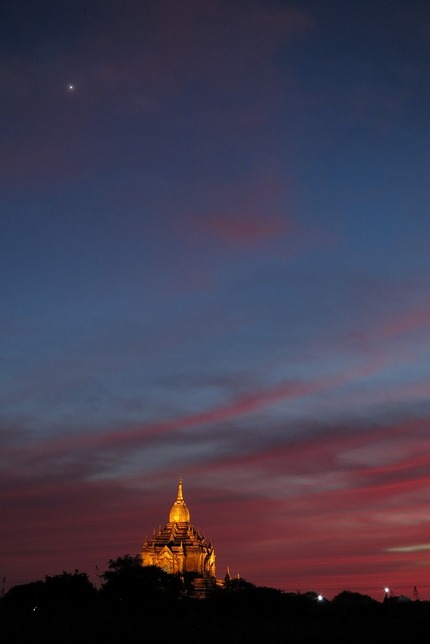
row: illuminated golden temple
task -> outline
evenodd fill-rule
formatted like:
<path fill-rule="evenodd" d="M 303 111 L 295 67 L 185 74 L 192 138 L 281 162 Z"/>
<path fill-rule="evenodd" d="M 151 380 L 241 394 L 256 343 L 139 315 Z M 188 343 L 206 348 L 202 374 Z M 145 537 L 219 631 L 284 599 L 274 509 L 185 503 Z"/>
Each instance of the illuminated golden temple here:
<path fill-rule="evenodd" d="M 183 498 L 182 479 L 179 479 L 177 497 L 171 508 L 167 525 L 159 529 L 158 533 L 154 532 L 151 539 L 146 540 L 143 545 L 141 553 L 142 566 L 156 565 L 171 574 L 178 573 L 195 573 L 200 576 L 215 579 L 215 552 L 211 542 L 207 542 L 205 538 L 190 524 L 190 512 Z"/>

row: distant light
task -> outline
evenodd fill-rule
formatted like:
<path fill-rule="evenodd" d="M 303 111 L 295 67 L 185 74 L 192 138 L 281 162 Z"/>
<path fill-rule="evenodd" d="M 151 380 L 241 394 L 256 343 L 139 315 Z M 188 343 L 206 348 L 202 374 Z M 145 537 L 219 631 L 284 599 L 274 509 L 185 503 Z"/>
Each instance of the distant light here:
<path fill-rule="evenodd" d="M 69 84 L 68 86 L 68 90 L 71 91 L 75 90 L 74 89 L 74 85 L 73 84 Z"/>
<path fill-rule="evenodd" d="M 385 587 L 384 590 L 384 592 L 388 594 L 390 592 L 390 588 L 389 587 Z"/>
<path fill-rule="evenodd" d="M 317 600 L 319 601 L 323 601 L 324 597 L 320 594 L 317 596 Z"/>

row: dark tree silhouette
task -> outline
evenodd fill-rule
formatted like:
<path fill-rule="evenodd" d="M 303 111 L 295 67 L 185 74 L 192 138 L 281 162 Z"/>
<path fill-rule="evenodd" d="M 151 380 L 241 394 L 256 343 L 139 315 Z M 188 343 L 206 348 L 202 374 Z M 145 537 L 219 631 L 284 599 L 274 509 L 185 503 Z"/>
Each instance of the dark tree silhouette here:
<path fill-rule="evenodd" d="M 71 609 L 82 608 L 91 604 L 97 596 L 97 591 L 89 580 L 87 574 L 75 570 L 73 574 L 63 571 L 62 575 L 46 576 L 44 581 L 37 581 L 11 588 L 4 598 L 4 605 L 10 610 L 26 613 L 37 613 L 51 611 L 67 611 Z"/>
<path fill-rule="evenodd" d="M 115 559 L 109 560 L 108 569 L 102 573 L 103 584 L 101 590 L 102 596 L 112 601 L 129 606 L 141 606 L 161 599 L 175 599 L 181 595 L 183 588 L 181 580 L 178 576 L 169 574 L 156 566 L 142 567 L 139 556 L 126 554 Z"/>
<path fill-rule="evenodd" d="M 87 636 L 92 639 L 93 624 L 98 605 L 98 593 L 89 580 L 87 574 L 75 570 L 74 574 L 65 572 L 59 575 L 46 576 L 44 581 L 37 581 L 11 588 L 0 603 L 0 641 L 8 644 L 30 642 L 43 642 L 48 644 L 60 641 L 64 644 L 87 641 Z"/>
<path fill-rule="evenodd" d="M 357 592 L 353 592 L 348 590 L 344 590 L 334 597 L 332 601 L 333 606 L 345 606 L 347 607 L 351 606 L 364 605 L 376 605 L 379 603 L 374 599 L 368 595 L 362 594 Z"/>

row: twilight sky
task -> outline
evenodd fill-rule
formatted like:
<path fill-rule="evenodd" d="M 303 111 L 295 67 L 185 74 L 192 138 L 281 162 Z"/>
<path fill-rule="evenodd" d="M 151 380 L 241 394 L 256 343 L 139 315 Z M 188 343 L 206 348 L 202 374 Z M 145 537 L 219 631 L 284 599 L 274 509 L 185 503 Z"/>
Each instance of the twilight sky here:
<path fill-rule="evenodd" d="M 7 587 L 76 568 L 94 575 L 112 557 L 139 551 L 144 538 L 167 519 L 181 473 L 192 522 L 216 545 L 218 577 L 224 577 L 226 567 L 255 583 L 291 590 L 315 590 L 331 596 L 346 588 L 382 598 L 385 584 L 409 596 L 416 584 L 422 599 L 430 599 L 430 167 L 430 4 L 422 0 L 26 0 L 4 0 L 0 6 L 0 517 L 0 577 L 6 576 Z"/>

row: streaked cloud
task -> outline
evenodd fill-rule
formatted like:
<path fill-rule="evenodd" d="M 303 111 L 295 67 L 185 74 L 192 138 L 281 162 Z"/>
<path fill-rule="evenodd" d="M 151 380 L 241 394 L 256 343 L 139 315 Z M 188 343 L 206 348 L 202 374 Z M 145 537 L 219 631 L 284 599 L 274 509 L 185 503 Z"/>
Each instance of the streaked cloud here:
<path fill-rule="evenodd" d="M 406 546 L 402 546 L 387 548 L 386 551 L 389 552 L 410 553 L 423 551 L 430 550 L 430 544 L 426 543 L 427 544 L 421 544 Z"/>

